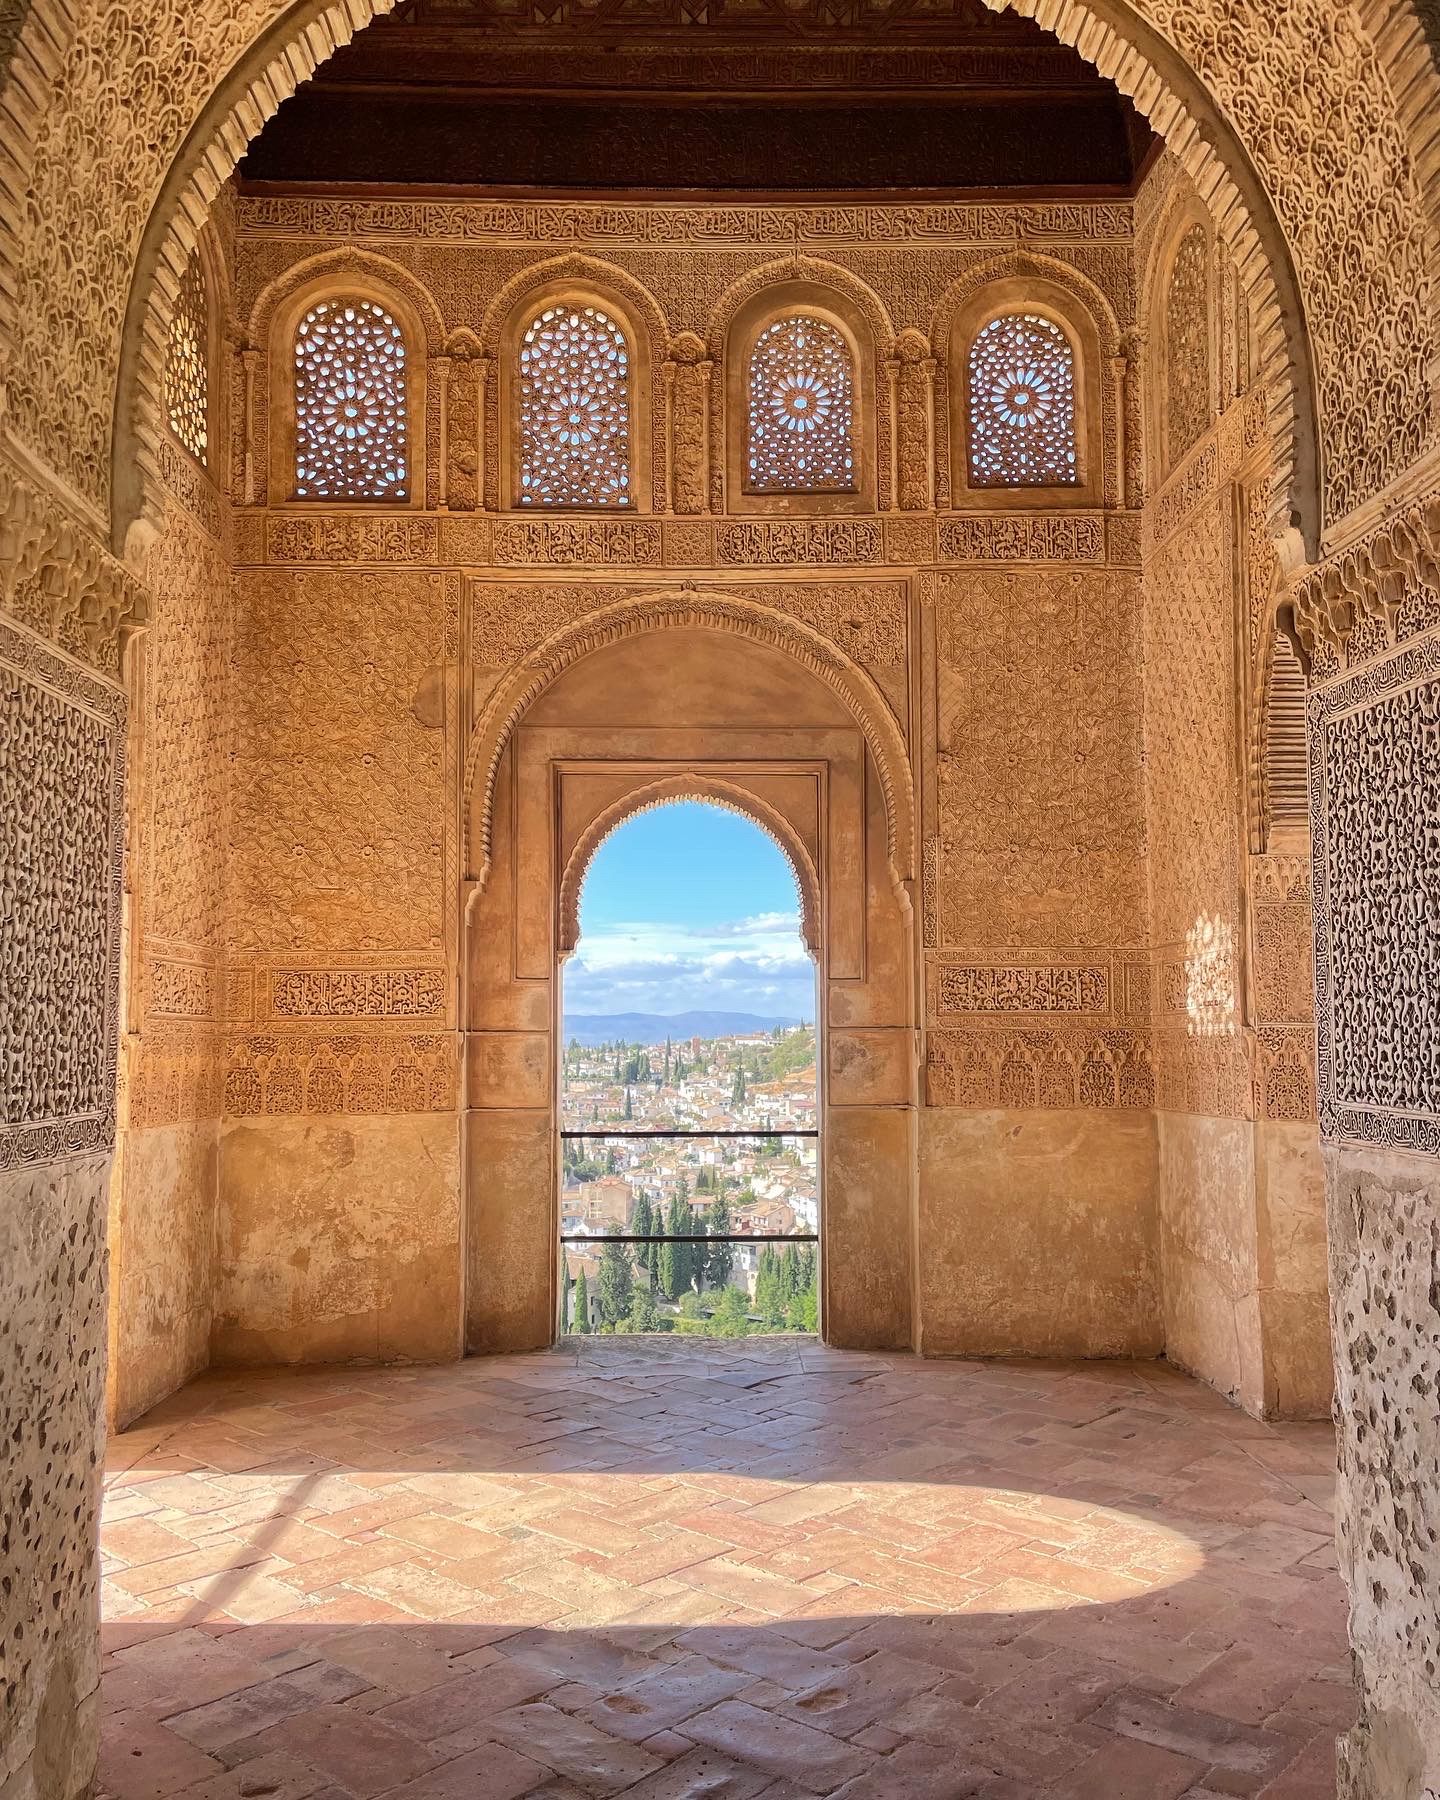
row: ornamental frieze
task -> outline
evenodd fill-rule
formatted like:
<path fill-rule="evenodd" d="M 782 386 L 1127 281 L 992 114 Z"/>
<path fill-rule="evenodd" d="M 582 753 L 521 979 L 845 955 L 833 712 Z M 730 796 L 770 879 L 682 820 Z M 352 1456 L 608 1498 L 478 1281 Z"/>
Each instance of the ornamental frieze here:
<path fill-rule="evenodd" d="M 1099 563 L 1106 559 L 1106 536 L 1103 516 L 1036 513 L 1014 513 L 962 515 L 939 520 L 939 555 L 945 561 L 1059 562 Z"/>
<path fill-rule="evenodd" d="M 886 244 L 940 242 L 979 245 L 1130 238 L 1132 211 L 1128 204 L 1043 203 L 1031 204 L 681 206 L 566 202 L 426 201 L 244 196 L 238 202 L 238 230 L 247 237 L 311 238 L 463 244 L 604 244 L 655 247 L 788 247 L 794 244 Z"/>
<path fill-rule="evenodd" d="M 1110 970 L 1101 966 L 1066 965 L 1004 967 L 946 963 L 936 971 L 937 1010 L 942 1015 L 978 1013 L 1108 1013 L 1111 1009 Z"/>

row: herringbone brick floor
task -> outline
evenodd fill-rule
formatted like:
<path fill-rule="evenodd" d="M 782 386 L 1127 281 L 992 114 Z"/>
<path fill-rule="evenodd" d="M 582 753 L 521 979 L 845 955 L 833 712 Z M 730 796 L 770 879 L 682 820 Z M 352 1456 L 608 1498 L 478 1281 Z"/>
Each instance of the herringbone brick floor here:
<path fill-rule="evenodd" d="M 378 1800 L 570 1800 L 623 1793 L 635 1800 L 1027 1800 L 1323 1799 L 1333 1795 L 1333 1739 L 1352 1714 L 1342 1605 L 1331 1549 L 1329 1428 L 1256 1424 L 1164 1365 L 977 1365 L 834 1353 L 810 1344 L 624 1342 L 441 1368 L 207 1376 L 112 1443 L 104 1533 L 105 1744 L 100 1789 L 117 1800 Z"/>

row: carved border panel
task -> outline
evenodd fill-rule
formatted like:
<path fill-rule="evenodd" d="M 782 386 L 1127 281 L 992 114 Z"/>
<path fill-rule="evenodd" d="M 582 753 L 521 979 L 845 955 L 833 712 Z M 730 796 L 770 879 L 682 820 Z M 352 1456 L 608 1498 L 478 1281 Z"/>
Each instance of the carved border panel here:
<path fill-rule="evenodd" d="M 123 694 L 26 634 L 0 621 L 0 808 L 8 854 L 0 870 L 0 992 L 4 1001 L 0 1107 L 0 1167 L 8 1168 L 111 1147 L 115 1126 L 126 704 Z"/>
<path fill-rule="evenodd" d="M 1440 1154 L 1440 807 L 1440 642 L 1440 635 L 1411 646 L 1392 660 L 1313 694 L 1309 704 L 1318 1029 L 1319 1110 L 1323 1136 Z"/>

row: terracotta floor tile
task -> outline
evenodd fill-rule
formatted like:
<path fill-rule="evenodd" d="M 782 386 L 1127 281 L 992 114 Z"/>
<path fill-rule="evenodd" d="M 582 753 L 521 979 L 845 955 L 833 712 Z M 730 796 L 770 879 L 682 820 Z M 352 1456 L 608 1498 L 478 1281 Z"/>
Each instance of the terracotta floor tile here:
<path fill-rule="evenodd" d="M 788 1779 L 816 1794 L 824 1794 L 872 1767 L 876 1758 L 821 1730 L 738 1701 L 728 1701 L 688 1722 L 686 1735 L 736 1757 L 771 1774 Z"/>
<path fill-rule="evenodd" d="M 1134 1800 L 1334 1800 L 1333 1737 L 1352 1717 L 1342 1596 L 1327 1553 L 1332 1447 L 1324 1429 L 1258 1424 L 1163 1365 L 931 1364 L 792 1346 L 597 1343 L 585 1349 L 421 1370 L 280 1371 L 204 1377 L 112 1444 L 104 1538 L 106 1787 L 119 1800 L 589 1800 L 618 1793 L 644 1800 Z"/>

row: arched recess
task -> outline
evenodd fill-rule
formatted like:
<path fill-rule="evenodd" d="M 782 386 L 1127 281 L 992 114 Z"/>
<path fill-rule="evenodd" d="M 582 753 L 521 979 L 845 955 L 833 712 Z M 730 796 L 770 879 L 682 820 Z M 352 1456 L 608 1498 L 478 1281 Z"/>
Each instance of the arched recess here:
<path fill-rule="evenodd" d="M 631 353 L 630 413 L 632 486 L 637 514 L 664 509 L 668 487 L 665 426 L 660 384 L 654 377 L 669 353 L 669 330 L 655 297 L 623 269 L 589 256 L 568 255 L 528 267 L 506 283 L 489 306 L 480 333 L 482 354 L 490 359 L 496 375 L 490 383 L 486 439 L 497 448 L 488 461 L 487 508 L 504 512 L 515 505 L 516 459 L 515 399 L 519 339 L 537 313 L 550 303 L 596 305 L 611 315 L 625 330 Z"/>
<path fill-rule="evenodd" d="M 1205 200 L 1235 263 L 1258 323 L 1263 373 L 1270 396 L 1275 470 L 1273 520 L 1277 532 L 1296 524 L 1313 551 L 1321 522 L 1314 374 L 1299 281 L 1276 211 L 1235 129 L 1210 97 L 1205 81 L 1179 52 L 1123 0 L 1013 0 L 1014 7 L 1078 52 L 1131 99 L 1167 145 Z M 146 505 L 163 417 L 163 352 L 170 314 L 194 236 L 248 144 L 285 98 L 372 18 L 391 10 L 395 0 L 306 0 L 261 34 L 214 90 L 165 175 L 150 213 L 134 266 L 121 344 L 111 444 L 112 533 L 119 546 Z M 983 0 L 990 11 L 1003 11 L 1012 0 Z M 4 268 L 0 263 L 0 291 L 11 292 Z"/>
<path fill-rule="evenodd" d="M 230 400 L 225 325 L 231 307 L 228 272 L 213 224 L 208 222 L 198 236 L 190 267 L 198 276 L 202 303 L 201 344 L 205 367 L 204 424 L 207 440 L 204 454 L 197 457 L 172 418 L 170 359 L 176 348 L 175 329 L 180 315 L 172 314 L 172 330 L 167 336 L 165 378 L 166 424 L 168 428 L 162 465 L 168 487 L 184 496 L 192 492 L 195 478 L 216 489 L 223 488 L 228 477 L 230 460 L 229 404 Z M 212 498 L 204 509 L 208 514 L 215 504 Z"/>
<path fill-rule="evenodd" d="M 1205 277 L 1202 315 L 1206 430 L 1212 425 L 1223 405 L 1218 390 L 1219 334 L 1214 273 L 1215 239 L 1211 217 L 1186 182 L 1176 182 L 1161 212 L 1145 267 L 1140 272 L 1141 315 L 1144 325 L 1147 407 L 1145 454 L 1150 476 L 1146 491 L 1158 492 L 1200 438 L 1171 442 L 1172 383 L 1177 379 L 1177 364 L 1200 353 L 1196 345 L 1176 344 L 1172 284 L 1182 247 L 1203 240 Z"/>
<path fill-rule="evenodd" d="M 853 715 L 874 760 L 885 803 L 887 858 L 896 887 L 914 880 L 916 834 L 914 788 L 908 751 L 892 712 L 871 677 L 820 634 L 794 618 L 731 594 L 683 590 L 636 595 L 598 610 L 566 626 L 541 643 L 494 688 L 470 737 L 465 766 L 465 863 L 468 879 L 483 886 L 491 867 L 495 783 L 501 757 L 520 718 L 541 693 L 570 666 L 621 639 L 685 628 L 707 628 L 773 646 L 821 678 Z"/>
<path fill-rule="evenodd" d="M 715 775 L 696 771 L 662 779 L 639 788 L 602 811 L 582 834 L 565 862 L 559 889 L 558 949 L 562 959 L 572 953 L 580 940 L 579 915 L 584 886 L 593 858 L 604 842 L 635 815 L 682 801 L 706 802 L 742 816 L 770 837 L 786 858 L 795 881 L 802 939 L 812 959 L 820 956 L 821 908 L 819 878 L 814 857 L 797 831 L 783 813 L 737 783 Z"/>
<path fill-rule="evenodd" d="M 482 1353 L 532 1348 L 554 1335 L 562 960 L 575 945 L 580 886 L 597 844 L 640 809 L 680 798 L 713 799 L 742 813 L 775 838 L 798 875 L 806 940 L 817 962 L 817 1030 L 821 1073 L 822 1316 L 829 1341 L 852 1347 L 914 1346 L 912 1254 L 917 1136 L 918 1030 L 914 913 L 907 888 L 896 883 L 890 845 L 913 843 L 912 805 L 902 751 L 877 724 L 882 701 L 840 654 L 783 616 L 727 596 L 684 593 L 643 597 L 605 609 L 550 639 L 495 698 L 473 739 L 465 794 L 472 845 L 487 845 L 472 866 L 464 928 L 464 1160 L 466 1187 L 467 1345 Z"/>
<path fill-rule="evenodd" d="M 878 496 L 889 497 L 893 452 L 888 421 L 879 404 L 879 370 L 891 355 L 895 332 L 882 302 L 871 288 L 845 268 L 812 258 L 795 257 L 752 270 L 731 285 L 716 304 L 706 331 L 711 363 L 724 371 L 721 405 L 711 407 L 712 508 L 717 512 L 806 512 L 875 510 Z M 747 494 L 743 477 L 748 431 L 748 376 L 750 355 L 759 332 L 769 323 L 799 311 L 812 313 L 840 331 L 852 353 L 854 386 L 854 439 L 857 455 L 856 485 L 854 494 L 773 496 Z"/>
<path fill-rule="evenodd" d="M 305 258 L 269 283 L 255 299 L 246 326 L 245 350 L 258 352 L 263 374 L 256 392 L 246 391 L 240 438 L 248 478 L 245 492 L 256 501 L 282 503 L 290 497 L 294 468 L 293 358 L 296 329 L 306 310 L 322 299 L 353 295 L 382 303 L 401 325 L 407 348 L 406 413 L 410 454 L 409 501 L 393 503 L 420 507 L 428 503 L 429 471 L 436 460 L 431 442 L 430 366 L 443 349 L 444 324 L 434 297 L 410 272 L 390 259 L 353 247 Z"/>
<path fill-rule="evenodd" d="M 1119 379 L 1121 336 L 1117 319 L 1099 287 L 1059 259 L 1028 253 L 1013 253 L 987 261 L 950 285 L 936 307 L 929 332 L 938 359 L 935 417 L 938 506 L 992 509 L 1049 502 L 1081 507 L 1120 504 L 1123 488 L 1125 403 Z M 1073 488 L 970 488 L 965 476 L 965 417 L 968 405 L 968 349 L 977 331 L 997 316 L 1029 310 L 1060 324 L 1074 351 L 1080 479 Z"/>

